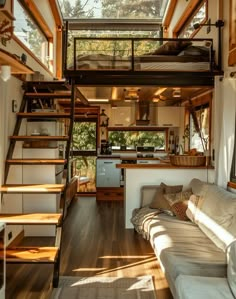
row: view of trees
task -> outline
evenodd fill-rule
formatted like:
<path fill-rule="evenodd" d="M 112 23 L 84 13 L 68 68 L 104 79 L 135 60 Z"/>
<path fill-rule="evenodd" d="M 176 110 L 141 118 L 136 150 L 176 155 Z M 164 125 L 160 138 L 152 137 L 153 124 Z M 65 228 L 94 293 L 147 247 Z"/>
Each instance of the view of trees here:
<path fill-rule="evenodd" d="M 67 18 L 106 18 L 113 18 L 118 19 L 118 18 L 141 19 L 158 18 L 163 17 L 168 0 L 164 0 L 161 2 L 153 0 L 136 0 L 135 2 L 131 0 L 123 0 L 119 1 L 111 0 L 78 0 L 74 1 L 68 0 L 59 0 L 63 15 Z"/>
<path fill-rule="evenodd" d="M 136 149 L 136 146 L 155 146 L 156 149 L 160 149 L 161 150 L 165 149 L 165 134 L 164 132 L 152 131 L 110 131 L 109 134 L 109 142 L 115 147 L 125 146 L 129 149 Z"/>

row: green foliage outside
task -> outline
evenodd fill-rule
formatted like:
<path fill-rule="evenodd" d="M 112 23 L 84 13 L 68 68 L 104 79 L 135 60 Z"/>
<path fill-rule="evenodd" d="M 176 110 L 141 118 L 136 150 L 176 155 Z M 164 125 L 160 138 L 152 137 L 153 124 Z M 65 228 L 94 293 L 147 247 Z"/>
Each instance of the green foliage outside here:
<path fill-rule="evenodd" d="M 155 146 L 155 148 L 161 150 L 165 149 L 165 133 L 163 132 L 151 131 L 111 131 L 113 132 L 109 132 L 109 141 L 112 145 L 114 147 L 125 146 L 130 149 L 135 149 L 137 145 L 138 146 Z"/>
<path fill-rule="evenodd" d="M 73 140 L 72 147 L 73 145 L 73 150 L 84 151 L 89 150 L 87 151 L 92 150 L 96 151 L 96 123 L 88 122 L 76 122 L 74 123 L 73 134 Z M 85 176 L 89 177 L 92 181 L 90 185 L 94 188 L 95 186 L 95 177 L 96 161 L 96 157 L 88 156 L 84 156 L 78 155 L 80 156 L 73 156 L 76 160 L 76 175 Z M 94 190 L 88 190 L 91 191 L 96 191 Z"/>

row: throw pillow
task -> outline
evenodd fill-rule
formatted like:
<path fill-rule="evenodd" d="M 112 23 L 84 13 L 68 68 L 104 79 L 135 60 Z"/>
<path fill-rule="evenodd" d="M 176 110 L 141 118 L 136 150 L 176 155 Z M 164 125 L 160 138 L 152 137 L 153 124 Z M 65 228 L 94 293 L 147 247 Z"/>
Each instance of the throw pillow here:
<path fill-rule="evenodd" d="M 184 200 L 184 201 L 177 202 L 172 205 L 171 208 L 172 212 L 176 215 L 176 217 L 180 220 L 186 221 L 189 220 L 186 214 L 186 211 L 188 207 L 188 200 Z"/>
<path fill-rule="evenodd" d="M 164 190 L 164 193 L 168 194 L 171 193 L 177 193 L 182 191 L 183 187 L 183 185 L 166 185 L 166 184 L 162 182 L 160 185 L 160 188 L 161 186 Z"/>
<path fill-rule="evenodd" d="M 191 45 L 191 42 L 187 41 L 168 41 L 162 45 L 153 52 L 152 55 L 178 55 L 182 50 L 186 48 L 186 47 Z"/>
<path fill-rule="evenodd" d="M 231 290 L 235 297 L 236 297 L 236 240 L 235 240 L 228 246 L 227 251 L 227 279 Z"/>
<path fill-rule="evenodd" d="M 192 195 L 192 191 L 191 190 L 187 190 L 185 191 L 175 193 L 165 194 L 164 195 L 164 196 L 170 205 L 171 206 L 176 203 L 177 203 L 177 202 L 188 201 L 191 195 Z"/>
<path fill-rule="evenodd" d="M 164 194 L 165 188 L 164 190 L 163 186 L 161 186 L 157 188 L 155 195 L 149 207 L 153 209 L 166 210 L 170 210 L 170 206 L 166 199 L 165 200 Z"/>
<path fill-rule="evenodd" d="M 191 190 L 187 190 L 182 192 L 177 193 L 165 194 L 164 196 L 170 205 L 171 206 L 171 210 L 175 215 L 178 219 L 186 221 L 189 220 L 186 214 L 186 211 L 188 207 L 188 202 L 192 192 Z"/>

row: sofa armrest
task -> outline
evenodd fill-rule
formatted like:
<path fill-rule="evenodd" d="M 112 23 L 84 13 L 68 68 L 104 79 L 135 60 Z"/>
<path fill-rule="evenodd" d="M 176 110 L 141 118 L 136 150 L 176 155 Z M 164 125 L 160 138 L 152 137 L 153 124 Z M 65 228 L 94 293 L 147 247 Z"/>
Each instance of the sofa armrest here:
<path fill-rule="evenodd" d="M 141 198 L 140 207 L 143 207 L 150 204 L 152 201 L 156 193 L 157 189 L 160 186 L 158 185 L 145 185 L 141 187 Z"/>

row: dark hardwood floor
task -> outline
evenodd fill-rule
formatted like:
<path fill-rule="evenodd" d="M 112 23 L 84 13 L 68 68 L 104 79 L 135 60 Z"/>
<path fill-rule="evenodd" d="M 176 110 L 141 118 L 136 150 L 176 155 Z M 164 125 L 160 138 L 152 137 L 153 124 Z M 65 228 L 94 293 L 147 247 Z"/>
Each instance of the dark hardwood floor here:
<path fill-rule="evenodd" d="M 166 281 L 151 247 L 149 243 L 132 230 L 126 230 L 124 227 L 124 211 L 123 202 L 96 202 L 95 198 L 89 197 L 83 197 L 75 199 L 69 209 L 68 214 L 64 226 L 63 242 L 60 273 L 66 276 L 115 276 L 132 277 L 150 274 L 154 277 L 157 294 L 157 299 L 170 299 L 172 298 Z M 52 279 L 52 265 L 7 265 L 6 286 L 6 299 L 40 299 L 48 298 L 52 289 L 51 283 Z M 53 244 L 51 238 L 24 238 L 25 245 L 30 245 L 35 244 L 36 239 L 41 246 L 45 242 Z"/>

